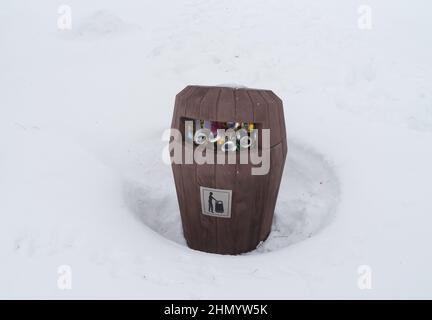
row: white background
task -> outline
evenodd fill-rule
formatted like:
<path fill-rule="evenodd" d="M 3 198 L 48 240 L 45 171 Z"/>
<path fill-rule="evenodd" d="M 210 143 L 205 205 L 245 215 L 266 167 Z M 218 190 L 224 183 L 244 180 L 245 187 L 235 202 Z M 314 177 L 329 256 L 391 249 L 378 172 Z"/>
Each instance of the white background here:
<path fill-rule="evenodd" d="M 432 46 L 430 42 L 432 3 L 420 0 L 236 1 L 140 1 L 124 0 L 60 1 L 1 0 L 0 9 L 0 298 L 333 298 L 431 298 L 432 186 Z M 272 234 L 268 242 L 251 254 L 239 256 L 218 256 L 193 251 L 184 246 L 171 170 L 161 161 L 162 131 L 170 126 L 175 94 L 189 84 L 217 85 L 231 83 L 274 90 L 284 101 L 289 150 Z M 72 10 L 72 30 L 58 30 L 58 7 L 66 3 Z M 358 266 L 369 265 L 372 271 L 372 289 L 361 290 L 358 286 Z M 72 289 L 60 290 L 57 284 L 60 265 L 69 265 L 72 271 Z M 358 28 L 359 5 L 371 5 L 372 30 Z"/>

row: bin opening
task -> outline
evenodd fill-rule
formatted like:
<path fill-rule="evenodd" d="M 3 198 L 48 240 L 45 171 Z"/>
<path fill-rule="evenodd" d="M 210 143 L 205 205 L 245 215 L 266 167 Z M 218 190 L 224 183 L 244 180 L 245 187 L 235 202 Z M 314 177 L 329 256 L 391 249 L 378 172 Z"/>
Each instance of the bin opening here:
<path fill-rule="evenodd" d="M 185 141 L 196 146 L 201 145 L 205 145 L 207 149 L 212 147 L 219 151 L 238 151 L 252 149 L 257 147 L 258 135 L 258 127 L 261 125 L 251 122 L 222 122 L 197 119 L 183 118 L 184 131 L 183 136 Z"/>

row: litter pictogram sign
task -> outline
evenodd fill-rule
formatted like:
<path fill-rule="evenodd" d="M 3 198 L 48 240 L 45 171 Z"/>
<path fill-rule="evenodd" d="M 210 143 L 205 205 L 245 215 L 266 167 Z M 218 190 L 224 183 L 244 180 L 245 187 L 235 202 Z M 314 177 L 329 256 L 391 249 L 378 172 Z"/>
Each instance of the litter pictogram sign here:
<path fill-rule="evenodd" d="M 217 189 L 204 187 L 200 186 L 201 197 L 201 201 L 202 213 L 209 216 L 229 218 L 231 217 L 231 206 L 232 190 L 227 190 Z"/>

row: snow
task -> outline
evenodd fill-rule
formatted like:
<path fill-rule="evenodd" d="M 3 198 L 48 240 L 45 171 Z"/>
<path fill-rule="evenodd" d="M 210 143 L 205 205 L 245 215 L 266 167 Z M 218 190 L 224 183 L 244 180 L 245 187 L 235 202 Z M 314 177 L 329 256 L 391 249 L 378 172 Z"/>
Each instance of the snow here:
<path fill-rule="evenodd" d="M 195 0 L 173 1 L 67 1 L 72 11 L 72 30 L 57 30 L 59 1 L 48 0 L 43 2 L 3 0 L 0 9 L 0 298 L 210 298 L 284 298 L 431 298 L 432 282 L 430 183 L 432 179 L 432 48 L 430 39 L 432 5 L 427 0 L 370 2 L 373 23 L 371 31 L 358 29 L 358 1 L 335 0 L 323 1 L 203 1 Z M 270 89 L 283 98 L 288 135 L 288 156 L 270 238 L 253 252 L 238 256 L 213 255 L 188 249 L 183 239 L 171 170 L 162 160 L 162 133 L 170 125 L 175 94 L 189 84 L 215 85 L 241 83 L 248 87 Z M 59 266 L 71 266 L 73 288 L 64 291 L 58 288 Z M 372 289 L 360 290 L 358 267 L 367 264 L 372 271 Z"/>

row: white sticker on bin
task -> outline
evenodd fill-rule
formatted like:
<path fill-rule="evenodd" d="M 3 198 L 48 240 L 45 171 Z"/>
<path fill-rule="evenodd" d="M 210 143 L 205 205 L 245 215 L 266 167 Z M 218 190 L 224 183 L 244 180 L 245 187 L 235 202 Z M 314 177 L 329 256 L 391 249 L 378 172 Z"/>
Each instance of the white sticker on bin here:
<path fill-rule="evenodd" d="M 200 186 L 202 214 L 217 217 L 230 218 L 231 214 L 232 190 L 228 190 L 209 188 Z"/>

